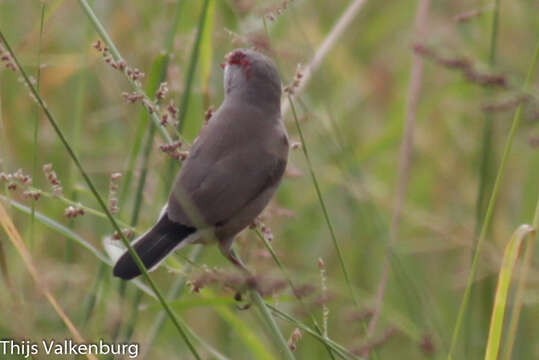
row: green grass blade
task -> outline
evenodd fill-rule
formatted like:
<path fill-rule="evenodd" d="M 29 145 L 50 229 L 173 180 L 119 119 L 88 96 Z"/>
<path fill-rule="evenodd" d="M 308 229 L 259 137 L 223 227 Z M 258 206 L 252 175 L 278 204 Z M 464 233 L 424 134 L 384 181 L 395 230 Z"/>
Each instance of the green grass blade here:
<path fill-rule="evenodd" d="M 474 281 L 478 261 L 482 246 L 487 234 L 488 229 L 491 221 L 503 177 L 514 138 L 520 122 L 522 109 L 522 103 L 517 108 L 514 114 L 511 128 L 508 134 L 503 154 L 497 174 L 492 193 L 488 205 L 486 214 L 481 229 L 466 286 L 461 302 L 456 320 L 448 355 L 448 359 L 453 359 L 464 316 L 469 300 L 471 288 Z M 522 90 L 526 92 L 532 80 L 539 54 L 539 42 L 538 40 L 533 58 Z"/>
<path fill-rule="evenodd" d="M 36 179 L 37 174 L 38 152 L 38 143 L 39 125 L 41 110 L 40 112 L 39 106 L 36 106 L 36 114 L 34 126 L 33 137 L 33 145 L 32 168 L 32 179 Z M 36 79 L 36 88 L 38 92 L 40 91 L 41 79 L 41 54 L 42 42 L 44 23 L 46 4 L 42 2 L 41 11 L 39 33 L 38 51 Z M 33 246 L 35 239 L 35 233 L 34 222 L 35 204 L 36 200 L 32 199 L 31 202 L 31 212 L 30 235 L 29 244 Z"/>
<path fill-rule="evenodd" d="M 341 268 L 347 285 L 355 305 L 359 307 L 359 301 L 352 285 L 350 277 L 344 261 L 344 258 L 331 221 L 319 186 L 309 154 L 308 150 L 297 115 L 292 97 L 289 94 L 288 98 L 290 106 L 298 133 L 300 137 L 302 148 L 316 193 L 321 206 L 326 223 L 330 233 L 333 244 L 336 250 Z"/>
<path fill-rule="evenodd" d="M 179 110 L 178 129 L 179 133 L 183 132 L 187 117 L 190 98 L 193 87 L 196 68 L 199 61 L 199 55 L 201 44 L 207 21 L 206 21 L 209 5 L 212 0 L 204 0 L 199 18 L 196 37 L 192 48 L 186 75 L 186 80 L 185 85 L 180 102 Z M 165 182 L 165 186 L 167 193 L 173 179 L 173 174 L 176 167 L 174 163 L 170 161 Z"/>
<path fill-rule="evenodd" d="M 85 115 L 86 92 L 88 81 L 88 54 L 87 47 L 89 46 L 91 34 L 91 26 L 87 23 L 86 28 L 85 40 L 83 43 L 82 56 L 83 58 L 77 81 L 77 86 L 75 98 L 74 114 L 71 132 L 72 145 L 76 154 L 78 154 L 80 147 L 80 139 L 83 119 Z M 66 190 L 71 194 L 71 198 L 74 202 L 78 202 L 78 193 L 76 190 L 77 172 L 73 164 L 70 164 L 69 169 Z M 72 243 L 67 240 L 65 250 L 65 259 L 66 263 L 70 263 L 72 260 L 73 252 Z M 74 226 L 74 221 L 70 219 L 70 227 Z"/>
<path fill-rule="evenodd" d="M 194 81 L 194 77 L 199 59 L 199 54 L 202 37 L 205 31 L 206 24 L 206 20 L 209 4 L 211 0 L 204 0 L 201 12 L 199 19 L 197 32 L 194 44 L 192 49 L 188 67 L 187 70 L 186 83 L 180 103 L 180 109 L 178 129 L 181 133 L 184 127 L 188 111 L 189 101 L 191 94 Z"/>
<path fill-rule="evenodd" d="M 280 357 L 286 359 L 290 360 L 294 360 L 295 357 L 288 345 L 281 332 L 276 322 L 267 305 L 262 298 L 259 292 L 255 289 L 250 289 L 250 297 L 252 302 L 259 310 L 262 316 L 265 320 L 269 327 L 270 332 L 274 341 L 280 350 Z"/>
<path fill-rule="evenodd" d="M 126 326 L 124 337 L 124 343 L 128 343 L 132 337 L 135 330 L 136 324 L 139 318 L 138 314 L 140 305 L 142 298 L 143 292 L 139 291 L 136 291 L 131 302 L 131 307 Z"/>
<path fill-rule="evenodd" d="M 167 72 L 175 36 L 180 22 L 180 17 L 182 12 L 184 1 L 178 0 L 176 4 L 176 10 L 172 24 L 165 39 L 165 54 L 161 55 L 154 61 L 147 86 L 146 94 L 154 94 L 159 86 L 160 82 L 165 80 Z M 137 157 L 140 151 L 144 134 L 145 125 L 148 120 L 148 114 L 145 108 L 140 111 L 140 119 L 137 125 L 137 130 L 135 133 L 135 140 L 129 154 L 129 159 L 127 163 L 127 168 L 120 197 L 120 203 L 124 205 L 129 190 Z"/>
<path fill-rule="evenodd" d="M 85 214 L 89 214 L 103 219 L 107 219 L 107 215 L 103 212 L 82 204 L 62 196 L 55 195 L 51 193 L 43 191 L 33 187 L 29 187 L 29 190 L 35 191 L 40 194 L 42 198 L 48 198 L 58 200 L 68 205 L 79 207 L 84 210 Z M 128 223 L 120 219 L 115 219 L 122 227 L 131 229 L 131 230 L 135 231 L 135 229 L 131 227 Z"/>
<path fill-rule="evenodd" d="M 111 263 L 108 257 L 100 252 L 100 251 L 76 233 L 67 227 L 53 220 L 39 212 L 35 210 L 34 214 L 37 221 L 49 228 L 59 233 L 69 239 L 74 241 L 85 248 L 93 254 L 99 259 L 103 262 L 110 265 Z M 8 198 L 0 194 L 0 198 L 4 201 L 9 203 L 12 207 L 22 212 L 31 216 L 32 212 L 32 209 L 14 200 Z"/>
<path fill-rule="evenodd" d="M 359 357 L 355 355 L 348 350 L 344 347 L 328 338 L 321 335 L 317 332 L 293 317 L 280 310 L 274 306 L 267 304 L 268 307 L 278 316 L 283 319 L 292 323 L 296 326 L 300 328 L 313 337 L 319 341 L 332 349 L 340 358 L 345 359 L 358 359 Z"/>
<path fill-rule="evenodd" d="M 156 339 L 163 327 L 167 318 L 166 312 L 162 309 L 157 315 L 144 343 L 143 352 L 140 357 L 140 360 L 144 359 L 153 345 Z M 177 278 L 171 287 L 167 295 L 169 302 L 179 297 L 183 292 L 185 288 L 186 276 L 178 276 Z M 197 245 L 192 251 L 189 257 L 192 261 L 194 261 L 199 258 L 203 250 L 202 245 Z M 188 262 L 184 270 L 187 275 L 192 267 L 191 262 Z"/>
<path fill-rule="evenodd" d="M 511 314 L 509 326 L 507 332 L 507 336 L 503 358 L 505 360 L 510 360 L 512 355 L 517 332 L 520 315 L 523 302 L 524 291 L 533 256 L 533 251 L 535 243 L 538 239 L 538 234 L 537 230 L 539 227 L 539 196 L 538 199 L 532 225 L 535 230 L 535 240 L 528 241 L 523 258 L 521 269 L 522 269 L 514 296 L 515 300 Z"/>
<path fill-rule="evenodd" d="M 226 296 L 228 297 L 208 296 L 204 296 L 201 298 L 193 297 L 171 301 L 170 300 L 169 304 L 179 311 L 181 311 L 192 308 L 201 307 L 209 307 L 228 306 L 238 304 L 232 297 Z"/>
<path fill-rule="evenodd" d="M 479 177 L 475 210 L 475 235 L 473 241 L 473 249 L 471 253 L 471 262 L 477 250 L 478 237 L 487 207 L 487 199 L 492 190 L 496 153 L 493 147 L 494 135 L 493 115 L 487 111 L 484 115 L 483 124 L 481 145 L 479 157 L 478 176 Z M 493 291 L 494 283 L 492 278 L 486 278 L 478 287 L 472 288 L 470 296 L 472 305 L 477 302 L 478 318 L 481 327 L 487 326 L 488 316 L 483 309 L 488 309 L 492 306 L 491 293 Z M 499 15 L 500 0 L 495 0 L 492 21 L 490 31 L 490 41 L 488 59 L 488 67 L 492 70 L 496 62 Z M 470 356 L 470 346 L 479 335 L 475 332 L 471 332 L 472 318 L 468 316 L 465 335 L 465 340 L 466 355 Z M 492 90 L 487 88 L 486 95 L 492 97 Z"/>
<path fill-rule="evenodd" d="M 179 334 L 185 342 L 191 352 L 197 359 L 202 359 L 186 334 L 183 323 L 168 305 L 157 285 L 149 275 L 147 270 L 139 256 L 123 233 L 121 228 L 114 218 L 100 194 L 68 142 L 58 124 L 29 79 L 16 56 L 0 30 L 0 38 L 13 59 L 33 95 L 34 95 L 68 154 L 76 165 L 90 190 L 102 209 L 106 214 L 114 230 L 119 234 L 122 241 L 127 248 L 131 256 L 141 271 L 144 278 L 149 282 L 152 289 L 173 322 Z"/>
<path fill-rule="evenodd" d="M 89 19 L 100 36 L 106 44 L 115 61 L 123 61 L 123 58 L 105 29 L 91 8 L 86 0 L 79 0 L 79 2 L 86 14 Z M 165 128 L 160 126 L 160 120 L 157 112 L 152 112 L 151 117 L 152 121 L 158 126 L 159 132 L 160 134 L 167 143 L 172 143 L 172 139 L 168 133 Z M 127 78 L 129 82 L 137 92 L 148 98 L 149 98 L 143 89 L 138 85 L 129 77 Z"/>
<path fill-rule="evenodd" d="M 128 194 L 131 194 L 130 187 L 134 172 L 136 161 L 141 149 L 142 143 L 144 137 L 145 131 L 148 127 L 146 124 L 148 123 L 148 114 L 144 107 L 140 112 L 139 118 L 132 148 L 129 155 L 123 183 L 120 196 L 120 204 L 125 204 Z M 167 53 L 158 56 L 152 65 L 146 88 L 146 92 L 154 95 L 160 84 L 165 78 L 170 56 L 168 50 Z M 155 123 L 152 131 L 155 132 Z"/>
<path fill-rule="evenodd" d="M 303 309 L 307 311 L 310 318 L 311 322 L 318 334 L 322 335 L 323 333 L 311 310 L 309 308 L 305 303 L 301 297 L 297 296 L 296 288 L 288 271 L 282 263 L 276 253 L 269 241 L 264 236 L 258 228 L 255 231 L 257 235 L 262 241 L 264 245 L 271 255 L 274 261 L 277 265 L 283 274 L 289 285 L 294 295 L 299 302 Z M 331 350 L 331 348 L 327 347 L 328 353 L 331 359 L 335 359 Z"/>
<path fill-rule="evenodd" d="M 146 140 L 143 151 L 141 163 L 139 180 L 135 194 L 135 201 L 133 207 L 131 219 L 131 224 L 134 228 L 137 225 L 140 212 L 141 201 L 148 170 L 150 156 L 154 141 L 154 135 L 156 131 L 156 125 L 151 122 L 147 122 L 147 111 L 141 111 L 141 119 L 144 118 L 144 123 L 148 123 L 148 128 Z M 163 82 L 166 77 L 167 66 L 169 55 L 165 54 L 158 57 L 154 62 L 152 66 L 152 71 L 149 77 L 149 81 L 147 87 L 147 92 L 154 95 L 162 81 Z M 127 191 L 129 187 L 128 179 L 126 178 L 122 195 L 125 199 L 128 193 Z M 133 171 L 131 163 L 128 169 L 129 176 L 132 176 Z M 134 151 L 135 155 L 139 151 Z"/>
<path fill-rule="evenodd" d="M 251 328 L 227 307 L 229 306 L 237 304 L 235 300 L 229 297 L 225 298 L 216 297 L 208 288 L 200 292 L 201 298 L 193 299 L 195 303 L 194 305 L 199 306 L 200 304 L 213 305 L 213 309 L 236 333 L 238 337 L 253 356 L 253 358 L 264 360 L 272 360 L 276 358 L 260 340 L 257 336 L 255 331 Z M 176 303 L 176 306 L 184 307 Z M 189 302 L 184 305 L 189 306 Z"/>
<path fill-rule="evenodd" d="M 103 254 L 87 241 L 79 235 L 67 227 L 57 222 L 41 213 L 36 210 L 36 220 L 48 228 L 71 240 L 85 248 L 98 259 L 103 263 L 112 268 L 113 264 L 107 256 Z M 9 203 L 12 207 L 25 214 L 30 215 L 32 210 L 30 208 L 0 194 L 0 199 Z M 138 280 L 132 280 L 133 283 L 140 289 L 152 298 L 156 298 L 151 289 L 147 286 Z"/>
<path fill-rule="evenodd" d="M 202 87 L 203 105 L 205 109 L 210 106 L 209 92 L 210 78 L 212 68 L 213 50 L 212 36 L 214 27 L 215 1 L 210 1 L 207 11 L 205 28 L 201 38 L 200 49 L 200 75 Z"/>
<path fill-rule="evenodd" d="M 522 242 L 529 236 L 532 241 L 535 230 L 531 225 L 521 225 L 513 234 L 505 249 L 500 271 L 498 277 L 498 281 L 492 314 L 486 351 L 485 354 L 485 360 L 497 360 L 498 354 L 501 342 L 501 338 L 504 322 L 505 311 L 513 270 L 518 257 Z"/>
<path fill-rule="evenodd" d="M 130 223 L 132 227 L 136 227 L 138 223 L 147 176 L 149 165 L 150 156 L 153 146 L 156 126 L 153 122 L 149 122 L 141 162 L 141 166 L 139 179 L 135 193 L 135 198 L 132 210 L 131 219 Z M 156 59 L 152 67 L 152 71 L 148 85 L 148 92 L 155 95 L 160 83 L 166 78 L 166 66 L 161 66 L 168 60 L 168 54 L 164 54 Z M 128 319 L 125 337 L 126 342 L 128 342 L 134 331 L 137 319 L 138 307 L 142 297 L 140 292 L 137 290 L 133 296 L 131 314 Z M 120 282 L 119 291 L 121 302 L 125 294 L 125 290 L 126 282 Z M 114 339 L 118 336 L 123 322 L 120 317 Z M 147 115 L 144 111 L 142 116 Z"/>
<path fill-rule="evenodd" d="M 89 293 L 85 301 L 85 305 L 83 315 L 81 322 L 81 328 L 85 328 L 89 321 L 94 311 L 97 301 L 98 294 L 102 283 L 105 276 L 105 272 L 107 268 L 106 264 L 103 262 L 99 264 L 98 271 L 90 292 Z"/>

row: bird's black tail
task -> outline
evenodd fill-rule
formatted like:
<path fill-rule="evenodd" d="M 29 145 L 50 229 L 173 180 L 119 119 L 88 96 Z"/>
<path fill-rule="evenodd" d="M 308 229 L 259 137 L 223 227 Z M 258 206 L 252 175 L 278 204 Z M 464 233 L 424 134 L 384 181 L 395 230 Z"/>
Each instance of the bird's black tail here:
<path fill-rule="evenodd" d="M 195 228 L 182 225 L 171 221 L 165 212 L 153 228 L 134 242 L 132 246 L 139 256 L 147 269 L 152 269 L 157 265 L 177 247 L 183 240 L 196 231 Z M 140 275 L 141 271 L 127 250 L 118 260 L 115 265 L 113 271 L 114 276 L 118 277 L 125 280 L 129 280 Z"/>

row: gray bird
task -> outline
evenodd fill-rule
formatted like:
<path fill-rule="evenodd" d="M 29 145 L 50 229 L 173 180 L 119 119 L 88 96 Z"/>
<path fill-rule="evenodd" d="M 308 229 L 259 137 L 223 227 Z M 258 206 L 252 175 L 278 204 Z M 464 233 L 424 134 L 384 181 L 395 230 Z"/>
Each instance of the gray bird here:
<path fill-rule="evenodd" d="M 200 133 L 176 178 L 168 201 L 155 225 L 132 243 L 133 247 L 147 268 L 151 271 L 172 252 L 192 243 L 216 240 L 222 253 L 236 265 L 243 267 L 231 251 L 232 242 L 237 234 L 253 222 L 266 206 L 276 191 L 286 167 L 289 147 L 287 134 L 281 116 L 281 79 L 273 61 L 259 52 L 245 49 L 237 49 L 227 55 L 223 64 L 225 96 L 224 101 Z M 115 276 L 128 280 L 142 274 L 129 253 L 125 252 L 115 264 L 113 272 Z"/>

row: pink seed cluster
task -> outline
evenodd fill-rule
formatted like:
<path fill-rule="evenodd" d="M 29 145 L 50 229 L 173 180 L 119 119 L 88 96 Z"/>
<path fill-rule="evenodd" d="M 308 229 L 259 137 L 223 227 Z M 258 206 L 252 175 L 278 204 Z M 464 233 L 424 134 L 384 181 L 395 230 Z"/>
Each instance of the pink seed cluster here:
<path fill-rule="evenodd" d="M 145 77 L 145 73 L 144 73 L 137 68 L 132 69 L 128 67 L 126 71 L 127 76 L 133 81 L 138 84 L 140 85 L 140 84 L 139 80 L 143 79 Z"/>
<path fill-rule="evenodd" d="M 288 341 L 288 345 L 291 350 L 294 351 L 295 351 L 297 347 L 297 343 L 299 342 L 302 337 L 302 334 L 299 328 L 295 328 L 293 332 L 292 332 Z"/>
<path fill-rule="evenodd" d="M 169 91 L 168 87 L 167 82 L 162 82 L 159 87 L 157 91 L 155 96 L 157 100 L 162 100 L 165 98 Z"/>
<path fill-rule="evenodd" d="M 16 67 L 15 63 L 8 52 L 3 48 L 1 44 L 0 45 L 0 60 L 4 65 L 7 68 L 12 70 L 13 71 L 17 71 L 17 67 Z"/>
<path fill-rule="evenodd" d="M 504 100 L 499 102 L 484 104 L 481 109 L 486 112 L 498 112 L 511 110 L 513 109 L 522 103 L 527 103 L 532 99 L 531 96 L 525 94 L 523 95 L 519 95 L 513 98 Z"/>
<path fill-rule="evenodd" d="M 180 140 L 176 141 L 171 144 L 163 144 L 159 146 L 159 147 L 161 151 L 169 156 L 174 159 L 181 160 L 183 160 L 182 161 L 186 159 L 188 155 L 188 151 L 180 151 L 181 148 L 183 144 Z"/>
<path fill-rule="evenodd" d="M 22 169 L 18 169 L 13 175 L 13 178 L 20 183 L 24 185 L 30 185 L 32 182 L 32 178 L 28 175 L 23 173 Z"/>
<path fill-rule="evenodd" d="M 236 45 L 241 44 L 247 44 L 249 43 L 248 38 L 237 33 L 229 29 L 225 28 L 224 29 L 225 32 L 231 39 L 232 44 Z"/>
<path fill-rule="evenodd" d="M 35 190 L 27 190 L 23 192 L 23 198 L 27 199 L 32 198 L 32 199 L 37 201 L 41 197 L 41 193 L 39 191 Z"/>
<path fill-rule="evenodd" d="M 292 83 L 287 86 L 282 90 L 289 95 L 293 95 L 298 87 L 300 86 L 301 80 L 303 78 L 303 74 L 300 70 L 301 68 L 299 64 L 298 65 Z"/>
<path fill-rule="evenodd" d="M 85 215 L 84 214 L 84 210 L 80 207 L 71 205 L 67 207 L 64 212 L 64 216 L 68 218 L 69 219 L 73 219 L 79 216 Z"/>
<path fill-rule="evenodd" d="M 256 228 L 260 229 L 261 232 L 265 239 L 269 241 L 270 242 L 274 240 L 274 236 L 272 232 L 270 227 L 263 223 L 260 218 L 256 218 L 254 222 L 250 225 L 250 228 L 254 229 Z"/>
<path fill-rule="evenodd" d="M 163 109 L 158 105 L 160 101 L 164 100 L 169 91 L 167 83 L 163 81 L 160 85 L 155 95 L 157 101 L 152 101 L 147 97 L 140 93 L 136 91 L 131 93 L 127 92 L 123 92 L 122 96 L 127 102 L 132 103 L 140 102 L 144 105 L 147 110 L 149 114 L 157 113 L 159 117 L 161 126 L 166 126 L 171 123 L 172 119 L 176 119 L 179 111 L 171 99 L 170 104 Z M 176 123 L 174 120 L 174 126 Z"/>
<path fill-rule="evenodd" d="M 469 81 L 482 86 L 506 88 L 508 87 L 508 82 L 506 77 L 502 75 L 496 74 L 482 73 L 475 68 L 471 61 L 465 58 L 448 58 L 442 56 L 432 49 L 428 48 L 421 44 L 415 44 L 413 47 L 413 51 L 418 55 L 429 59 L 442 66 L 447 68 L 461 71 L 465 78 Z"/>
<path fill-rule="evenodd" d="M 122 231 L 123 235 L 128 239 L 132 238 L 134 235 L 134 231 L 128 228 L 123 228 Z M 114 233 L 112 236 L 114 240 L 120 240 L 121 238 L 120 234 L 118 232 L 114 232 Z"/>
<path fill-rule="evenodd" d="M 18 184 L 24 187 L 31 185 L 32 179 L 30 176 L 23 173 L 22 169 L 18 169 L 17 171 L 11 174 L 11 173 L 0 172 L 0 182 L 6 182 L 8 190 L 13 191 L 17 190 Z"/>
<path fill-rule="evenodd" d="M 135 85 L 135 86 L 140 88 L 141 85 L 140 80 L 145 77 L 145 73 L 137 68 L 131 68 L 122 60 L 115 62 L 112 56 L 108 53 L 108 48 L 98 39 L 93 46 L 97 51 L 101 53 L 105 60 L 111 67 L 124 73 Z M 136 91 L 131 93 L 125 92 L 122 93 L 122 97 L 127 101 L 131 103 L 135 103 L 141 101 L 151 115 L 158 110 L 157 105 L 141 93 Z"/>
<path fill-rule="evenodd" d="M 140 78 L 144 78 L 144 73 L 142 73 L 137 69 L 133 70 L 127 66 L 126 62 L 122 60 L 118 61 L 115 61 L 110 53 L 108 48 L 102 41 L 98 39 L 92 46 L 103 56 L 105 62 L 110 65 L 113 69 L 122 71 L 123 72 L 125 71 L 128 76 L 134 81 L 136 81 Z M 136 70 L 137 74 L 133 79 L 132 75 Z"/>
<path fill-rule="evenodd" d="M 165 111 L 161 114 L 161 125 L 164 126 L 168 125 L 172 118 L 173 119 L 177 119 L 178 113 L 179 113 L 179 109 L 175 106 L 173 101 L 171 100 Z M 175 125 L 177 124 L 175 120 Z"/>
<path fill-rule="evenodd" d="M 273 295 L 285 289 L 288 285 L 286 281 L 282 280 L 259 276 L 252 276 L 246 277 L 241 275 L 236 272 L 229 272 L 218 269 L 211 269 L 204 267 L 202 272 L 195 276 L 196 277 L 188 282 L 191 287 L 193 292 L 198 293 L 203 288 L 210 285 L 222 287 L 225 290 L 236 292 L 235 297 L 237 301 L 241 301 L 241 291 L 243 291 L 247 288 L 255 288 L 260 292 L 262 296 L 268 296 Z"/>
<path fill-rule="evenodd" d="M 142 101 L 143 105 L 145 106 L 147 110 L 150 115 L 154 113 L 158 107 L 156 104 L 147 98 L 143 96 Z"/>
<path fill-rule="evenodd" d="M 179 111 L 177 107 L 175 106 L 173 101 L 171 100 L 169 104 L 166 108 L 162 113 L 160 117 L 162 126 L 166 126 L 170 123 L 171 119 L 176 119 Z M 176 121 L 174 121 L 174 125 L 178 125 Z"/>
<path fill-rule="evenodd" d="M 28 175 L 23 173 L 22 169 L 18 169 L 17 171 L 11 174 L 10 173 L 0 172 L 0 183 L 6 182 L 8 190 L 13 191 L 17 190 L 19 184 L 23 189 L 29 187 L 32 183 L 32 178 Z M 42 194 L 37 190 L 28 189 L 23 192 L 22 196 L 25 199 L 33 198 L 31 199 L 38 200 Z"/>
<path fill-rule="evenodd" d="M 25 80 L 23 76 L 19 76 L 17 80 L 17 81 L 29 90 L 28 94 L 33 101 L 37 103 L 38 103 L 37 99 L 33 93 L 34 92 L 30 91 L 30 88 L 28 84 Z M 28 76 L 28 79 L 31 85 L 35 87 L 37 85 L 37 81 L 32 75 Z"/>
<path fill-rule="evenodd" d="M 126 92 L 124 92 L 123 91 L 122 96 L 127 102 L 134 103 L 143 99 L 144 97 L 143 95 L 137 92 L 130 93 Z"/>
<path fill-rule="evenodd" d="M 118 172 L 115 172 L 110 175 L 109 190 L 108 203 L 108 207 L 111 213 L 115 214 L 119 211 L 119 207 L 118 203 L 119 203 L 117 196 L 117 191 L 119 187 L 118 180 L 122 177 L 122 173 Z"/>
<path fill-rule="evenodd" d="M 288 6 L 293 0 L 284 0 L 286 1 L 282 1 L 280 5 L 278 5 L 272 9 L 269 10 L 266 14 L 266 18 L 271 21 L 275 21 L 277 17 L 281 15 L 287 8 Z"/>
<path fill-rule="evenodd" d="M 63 189 L 56 173 L 53 169 L 53 168 L 52 164 L 48 163 L 43 166 L 43 171 L 45 176 L 49 182 L 51 186 L 53 194 L 57 196 L 61 196 L 63 191 Z"/>
<path fill-rule="evenodd" d="M 458 23 L 467 22 L 487 12 L 493 8 L 492 6 L 484 6 L 486 7 L 471 10 L 455 15 L 452 20 Z"/>

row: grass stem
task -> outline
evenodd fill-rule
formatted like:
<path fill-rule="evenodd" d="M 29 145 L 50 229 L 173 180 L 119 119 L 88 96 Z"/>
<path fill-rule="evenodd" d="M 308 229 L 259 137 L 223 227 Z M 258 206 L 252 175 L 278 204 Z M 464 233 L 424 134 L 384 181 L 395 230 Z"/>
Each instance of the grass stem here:
<path fill-rule="evenodd" d="M 319 335 L 323 335 L 322 329 L 320 327 L 313 314 L 300 296 L 299 296 L 296 288 L 288 271 L 282 263 L 276 253 L 271 244 L 261 232 L 258 228 L 254 231 L 257 235 L 263 242 L 266 248 L 270 253 L 274 261 L 278 266 L 281 271 L 285 277 L 294 295 L 300 303 L 301 307 L 307 311 L 309 315 L 312 324 Z M 326 346 L 331 359 L 335 359 L 335 358 L 330 347 Z"/>
<path fill-rule="evenodd" d="M 115 61 L 119 62 L 124 60 L 114 43 L 101 23 L 91 8 L 86 0 L 79 0 L 79 2 L 87 16 L 100 36 L 106 44 Z M 159 132 L 165 141 L 170 144 L 174 141 L 172 139 L 164 127 L 160 126 L 161 119 L 160 121 L 158 114 L 154 111 L 149 115 L 154 122 L 159 130 Z M 147 94 L 144 92 L 143 88 L 134 81 L 128 76 L 127 77 L 129 82 L 137 92 L 148 98 Z M 127 71 L 127 69 L 123 71 Z"/>
<path fill-rule="evenodd" d="M 391 248 L 397 240 L 399 232 L 400 219 L 406 196 L 407 190 L 414 143 L 414 138 L 417 108 L 423 75 L 423 58 L 416 54 L 413 54 L 407 98 L 407 108 L 404 123 L 404 128 L 400 150 L 395 199 L 389 233 L 390 235 L 381 276 L 377 292 L 377 301 L 372 318 L 368 325 L 367 336 L 370 337 L 374 334 L 379 316 L 382 310 L 385 291 L 389 279 L 390 267 Z M 426 30 L 426 24 L 430 0 L 419 0 L 417 6 L 415 22 L 415 36 L 418 42 L 424 42 Z"/>
<path fill-rule="evenodd" d="M 309 154 L 307 145 L 301 128 L 292 97 L 289 94 L 288 98 L 295 123 L 301 141 L 301 145 L 307 164 L 309 171 L 323 214 L 325 221 L 338 256 L 339 262 L 348 288 L 355 305 L 359 307 L 359 301 L 352 285 L 350 277 L 344 261 L 344 257 L 339 244 L 323 198 L 319 185 Z"/>
<path fill-rule="evenodd" d="M 269 327 L 269 331 L 270 330 L 276 343 L 280 347 L 281 355 L 284 359 L 292 360 L 296 359 L 289 347 L 273 317 L 266 304 L 262 298 L 259 292 L 255 289 L 250 289 L 250 295 L 251 299 L 254 305 L 256 305 Z"/>
<path fill-rule="evenodd" d="M 157 285 L 149 275 L 147 270 L 142 261 L 127 239 L 95 186 L 77 157 L 58 124 L 31 82 L 16 56 L 4 36 L 3 32 L 0 31 L 0 38 L 13 59 L 30 90 L 37 100 L 65 149 L 79 170 L 83 178 L 100 206 L 107 216 L 113 228 L 120 236 L 122 241 L 135 261 L 142 273 L 144 278 L 148 281 L 152 289 L 165 310 L 166 310 L 177 330 L 196 359 L 202 359 L 186 334 L 183 323 L 168 305 Z"/>
<path fill-rule="evenodd" d="M 206 21 L 208 7 L 211 0 L 204 0 L 202 7 L 201 13 L 199 18 L 196 36 L 193 46 L 187 70 L 186 83 L 182 96 L 180 104 L 180 110 L 178 128 L 181 133 L 184 128 L 186 119 L 188 112 L 189 100 L 191 95 L 194 78 L 198 61 L 201 41 L 204 32 Z"/>
<path fill-rule="evenodd" d="M 503 360 L 510 360 L 512 355 L 518 329 L 519 320 L 524 298 L 524 290 L 529 271 L 531 264 L 535 242 L 537 242 L 539 238 L 539 195 L 538 198 L 533 219 L 532 226 L 535 230 L 535 239 L 531 239 L 527 243 L 526 249 L 523 258 L 520 275 L 517 288 L 515 292 L 513 309 L 511 313 L 509 325 L 507 331 L 507 337 L 505 342 Z"/>
<path fill-rule="evenodd" d="M 38 146 L 39 124 L 41 112 L 38 106 L 36 106 L 36 116 L 34 125 L 33 138 L 33 146 L 32 169 L 32 178 L 35 181 L 37 175 L 38 153 Z M 36 88 L 38 92 L 40 91 L 41 79 L 41 59 L 42 39 L 44 23 L 44 17 L 46 6 L 43 2 L 41 8 L 40 27 L 38 47 L 38 53 L 36 77 Z M 31 248 L 35 241 L 35 204 L 36 200 L 32 199 L 31 202 L 31 210 L 30 237 L 29 243 Z"/>
<path fill-rule="evenodd" d="M 523 104 L 519 104 L 514 114 L 512 124 L 504 146 L 504 150 L 488 205 L 481 229 L 466 286 L 459 309 L 454 328 L 448 355 L 448 359 L 452 360 L 454 355 L 467 306 L 469 301 L 470 293 L 475 277 L 479 256 L 491 221 L 495 206 L 499 193 L 508 158 L 511 151 L 514 138 L 520 122 Z M 524 93 L 527 90 L 533 78 L 534 73 L 539 53 L 539 40 L 538 42 L 535 51 L 523 88 Z"/>

